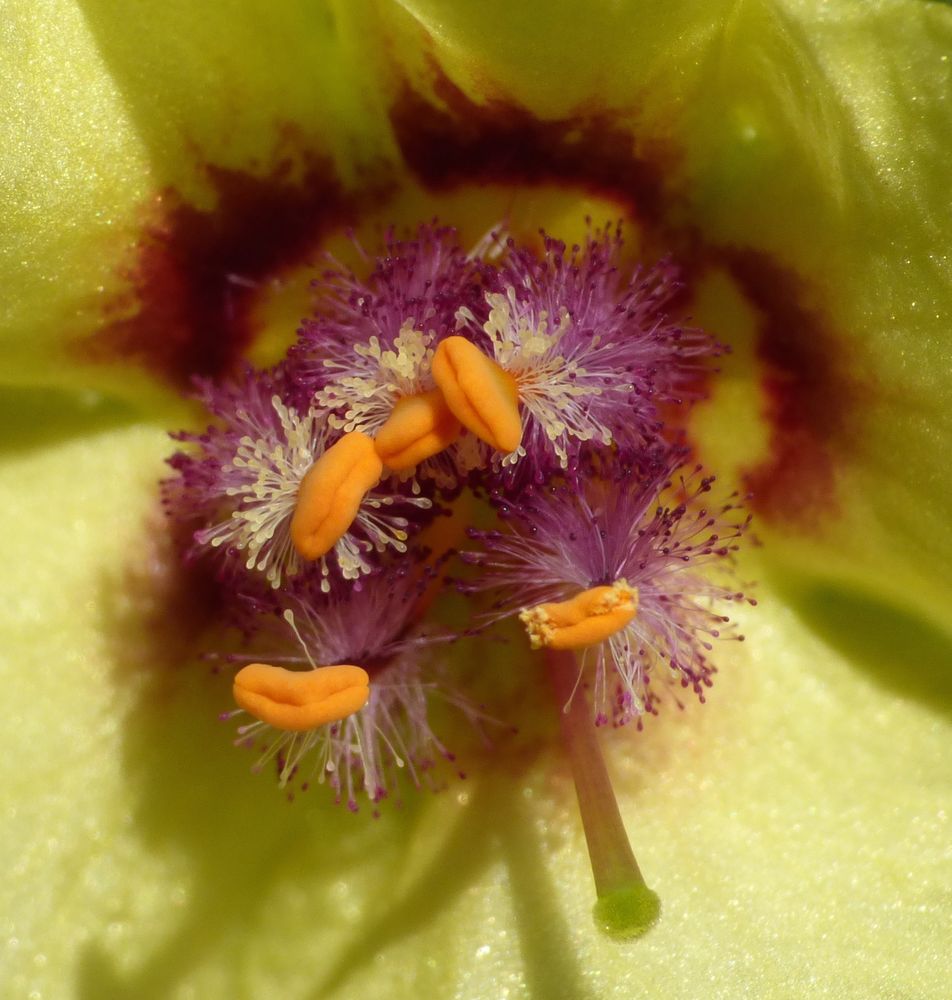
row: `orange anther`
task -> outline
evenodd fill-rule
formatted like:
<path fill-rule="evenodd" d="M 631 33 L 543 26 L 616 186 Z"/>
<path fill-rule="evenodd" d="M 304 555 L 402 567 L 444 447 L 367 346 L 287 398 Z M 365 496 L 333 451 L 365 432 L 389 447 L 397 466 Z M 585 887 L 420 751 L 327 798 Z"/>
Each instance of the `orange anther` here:
<path fill-rule="evenodd" d="M 271 665 L 256 663 L 245 667 L 234 677 L 233 697 L 240 707 L 262 721 L 281 730 L 300 732 L 341 720 L 361 709 L 369 698 L 369 676 L 362 668 L 351 665 L 326 666 L 304 671 L 293 671 Z"/>
<path fill-rule="evenodd" d="M 378 455 L 386 467 L 398 472 L 410 469 L 443 450 L 455 441 L 462 429 L 460 422 L 452 413 L 439 389 L 429 391 L 402 398 L 395 405 L 390 416 L 377 433 L 374 443 Z"/>
<path fill-rule="evenodd" d="M 432 362 L 432 374 L 451 411 L 467 429 L 500 452 L 509 453 L 515 450 L 521 442 L 522 432 L 518 390 L 515 379 L 496 362 L 465 338 L 455 335 L 440 342 Z"/>
<path fill-rule="evenodd" d="M 347 531 L 357 515 L 364 496 L 381 478 L 383 467 L 370 438 L 361 432 L 355 431 L 345 435 L 325 452 L 308 471 L 301 483 L 290 528 L 291 540 L 299 554 L 306 559 L 313 560 L 325 555 Z"/>
<path fill-rule="evenodd" d="M 626 626 L 634 619 L 638 608 L 638 591 L 624 580 L 619 580 L 610 586 L 599 586 L 585 590 L 568 601 L 542 604 L 522 611 L 519 616 L 526 628 L 533 649 L 547 647 L 558 650 L 580 649 L 601 642 Z"/>

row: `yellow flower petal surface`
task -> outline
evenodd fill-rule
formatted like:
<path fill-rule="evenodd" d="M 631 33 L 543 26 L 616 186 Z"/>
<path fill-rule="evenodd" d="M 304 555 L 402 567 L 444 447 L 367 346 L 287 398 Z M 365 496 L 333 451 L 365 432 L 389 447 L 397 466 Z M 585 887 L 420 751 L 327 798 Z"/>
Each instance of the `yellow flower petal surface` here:
<path fill-rule="evenodd" d="M 950 971 L 946 943 L 949 715 L 936 687 L 925 700 L 865 670 L 872 652 L 858 642 L 845 657 L 766 591 L 706 705 L 653 719 L 643 735 L 621 731 L 608 742 L 622 807 L 646 874 L 665 899 L 664 917 L 648 937 L 628 947 L 601 937 L 590 922 L 589 874 L 565 762 L 548 750 L 477 763 L 469 779 L 436 796 L 408 797 L 404 810 L 387 809 L 380 820 L 334 808 L 318 788 L 288 805 L 273 785 L 248 778 L 250 759 L 229 746 L 230 733 L 213 718 L 229 704 L 229 680 L 181 660 L 183 635 L 163 630 L 163 562 L 149 547 L 155 532 L 154 482 L 167 443 L 158 427 L 135 425 L 96 432 L 6 458 L 0 480 L 0 499 L 19 527 L 8 539 L 1 602 L 8 735 L 2 760 L 2 847 L 9 869 L 0 891 L 7 976 L 17 995 L 81 996 L 326 997 L 453 995 L 477 1000 L 505 986 L 513 997 L 784 997 L 944 996 Z M 949 652 L 926 636 L 897 674 Z"/>

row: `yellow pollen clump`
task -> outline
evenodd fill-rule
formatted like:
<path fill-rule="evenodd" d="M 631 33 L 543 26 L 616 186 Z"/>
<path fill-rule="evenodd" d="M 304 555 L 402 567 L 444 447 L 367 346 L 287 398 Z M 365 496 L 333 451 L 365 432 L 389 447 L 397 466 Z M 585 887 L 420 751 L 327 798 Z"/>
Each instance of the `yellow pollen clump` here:
<path fill-rule="evenodd" d="M 598 586 L 585 590 L 568 601 L 541 604 L 521 611 L 519 617 L 526 628 L 532 649 L 546 647 L 558 650 L 577 650 L 603 641 L 629 624 L 636 615 L 638 607 L 638 590 L 622 579 L 609 586 Z"/>
<path fill-rule="evenodd" d="M 393 471 L 400 472 L 410 469 L 445 449 L 457 439 L 462 430 L 461 424 L 449 408 L 440 389 L 433 390 L 401 398 L 394 406 L 390 416 L 377 433 L 374 442 L 376 452 L 384 464 Z"/>
<path fill-rule="evenodd" d="M 337 665 L 320 667 L 305 671 L 293 671 L 271 665 L 256 663 L 245 667 L 236 675 L 233 685 L 234 699 L 240 707 L 263 722 L 281 730 L 299 732 L 342 720 L 360 710 L 367 702 L 369 695 L 369 677 L 364 669 L 351 665 Z"/>
<path fill-rule="evenodd" d="M 381 479 L 383 467 L 372 440 L 361 432 L 355 431 L 345 435 L 333 445 L 314 463 L 301 482 L 290 527 L 291 542 L 303 558 L 313 560 L 325 555 L 347 531 L 357 516 L 364 496 Z"/>
<path fill-rule="evenodd" d="M 518 448 L 522 437 L 522 427 L 519 409 L 519 395 L 515 379 L 495 361 L 462 336 L 452 336 L 440 342 L 432 361 L 432 374 L 451 411 L 467 429 L 499 451 L 507 454 Z"/>

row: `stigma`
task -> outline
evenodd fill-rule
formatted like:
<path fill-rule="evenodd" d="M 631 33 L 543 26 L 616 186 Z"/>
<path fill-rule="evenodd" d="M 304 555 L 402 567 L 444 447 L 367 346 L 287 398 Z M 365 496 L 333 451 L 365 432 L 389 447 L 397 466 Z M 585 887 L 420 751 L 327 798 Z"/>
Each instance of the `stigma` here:
<path fill-rule="evenodd" d="M 513 376 L 464 337 L 452 336 L 440 342 L 432 362 L 432 375 L 449 408 L 462 425 L 499 452 L 509 454 L 519 447 L 522 437 L 519 392 Z"/>
<path fill-rule="evenodd" d="M 533 649 L 548 648 L 556 650 L 577 650 L 600 643 L 626 627 L 636 616 L 638 608 L 638 590 L 622 578 L 612 584 L 588 588 L 567 601 L 541 604 L 521 611 L 519 617 L 526 629 Z"/>
<path fill-rule="evenodd" d="M 338 722 L 358 712 L 366 703 L 370 694 L 368 674 L 361 667 L 350 665 L 321 666 L 311 670 L 297 671 L 260 663 L 252 663 L 240 670 L 234 679 L 233 694 L 237 705 L 259 720 L 280 730 L 291 732 L 304 732 L 331 723 Z"/>
<path fill-rule="evenodd" d="M 345 435 L 325 452 L 312 466 L 302 480 L 290 528 L 291 542 L 304 559 L 315 560 L 327 554 L 346 533 L 357 517 L 364 497 L 379 481 L 383 473 L 383 465 L 370 438 L 358 430 Z"/>

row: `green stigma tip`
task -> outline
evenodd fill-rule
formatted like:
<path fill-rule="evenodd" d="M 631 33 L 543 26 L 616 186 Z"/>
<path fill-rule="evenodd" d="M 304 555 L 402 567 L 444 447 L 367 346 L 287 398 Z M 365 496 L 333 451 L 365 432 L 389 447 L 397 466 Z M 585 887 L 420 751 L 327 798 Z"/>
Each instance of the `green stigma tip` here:
<path fill-rule="evenodd" d="M 638 883 L 614 890 L 599 896 L 593 908 L 593 915 L 597 924 L 607 935 L 617 938 L 633 938 L 641 936 L 649 930 L 657 920 L 661 911 L 661 902 L 657 894 L 642 883 Z"/>

